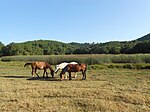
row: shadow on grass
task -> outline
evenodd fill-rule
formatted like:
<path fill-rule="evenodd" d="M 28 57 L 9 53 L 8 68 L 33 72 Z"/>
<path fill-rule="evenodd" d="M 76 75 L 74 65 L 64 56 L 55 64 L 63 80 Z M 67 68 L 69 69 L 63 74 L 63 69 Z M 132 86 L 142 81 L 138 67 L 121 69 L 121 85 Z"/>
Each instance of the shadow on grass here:
<path fill-rule="evenodd" d="M 12 78 L 16 79 L 17 77 L 18 79 L 23 78 L 29 80 L 34 80 L 47 81 L 60 81 L 60 78 L 58 77 L 53 77 L 55 78 L 50 77 L 46 78 L 48 77 L 37 77 L 33 78 L 29 76 L 0 76 L 1 77 L 13 79 Z"/>
<path fill-rule="evenodd" d="M 48 77 L 37 77 L 33 78 L 30 76 L 0 76 L 1 77 L 8 78 L 13 79 L 11 78 L 16 79 L 22 79 L 20 78 L 33 81 L 35 80 L 40 81 L 60 81 L 60 77 L 53 77 L 55 78 L 50 77 L 46 78 Z M 72 78 L 72 80 L 67 79 L 63 79 L 63 81 L 82 81 L 82 79 L 78 78 L 74 79 L 76 78 Z"/>
<path fill-rule="evenodd" d="M 26 80 L 31 80 L 35 81 L 33 80 L 44 81 L 60 81 L 60 77 L 53 77 L 55 78 L 50 77 L 46 78 L 47 77 L 37 77 L 33 78 L 31 77 Z M 74 79 L 76 78 L 72 78 L 72 80 L 66 79 L 61 80 L 64 81 L 85 81 L 87 80 L 83 80 L 78 78 Z"/>
<path fill-rule="evenodd" d="M 53 77 L 47 77 L 49 78 L 45 77 L 37 77 L 33 78 L 31 77 L 26 80 L 33 80 L 46 81 L 59 81 L 61 80 L 57 77 L 51 78 Z"/>
<path fill-rule="evenodd" d="M 0 76 L 0 77 L 9 78 L 29 78 L 29 76 Z"/>

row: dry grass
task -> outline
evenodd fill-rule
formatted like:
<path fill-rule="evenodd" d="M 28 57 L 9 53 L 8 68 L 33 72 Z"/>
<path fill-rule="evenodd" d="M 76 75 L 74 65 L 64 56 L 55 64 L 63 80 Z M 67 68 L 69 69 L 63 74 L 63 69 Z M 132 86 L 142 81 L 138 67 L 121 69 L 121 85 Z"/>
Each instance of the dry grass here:
<path fill-rule="evenodd" d="M 59 81 L 59 76 L 55 74 L 55 79 L 47 78 L 49 79 L 39 78 L 34 79 L 36 80 L 31 80 L 31 68 L 23 68 L 24 62 L 0 62 L 0 111 L 21 112 L 29 112 L 27 111 L 36 112 L 82 112 L 86 111 L 95 112 L 131 112 L 135 111 L 140 112 L 150 112 L 150 70 L 122 69 L 116 69 L 118 68 L 110 69 L 88 69 L 87 74 L 87 81 L 81 81 L 81 74 L 79 73 L 77 78 L 70 81 L 66 80 L 62 81 Z M 39 72 L 42 77 L 41 71 Z"/>

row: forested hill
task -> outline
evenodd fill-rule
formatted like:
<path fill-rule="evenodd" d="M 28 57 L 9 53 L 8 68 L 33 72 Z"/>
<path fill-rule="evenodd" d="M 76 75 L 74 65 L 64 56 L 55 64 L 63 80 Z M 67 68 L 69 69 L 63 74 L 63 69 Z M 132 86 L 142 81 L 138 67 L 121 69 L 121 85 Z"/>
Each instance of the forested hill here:
<path fill-rule="evenodd" d="M 123 42 L 115 41 L 103 43 L 74 43 L 76 42 L 69 43 L 65 43 L 56 41 L 48 40 L 40 40 L 30 41 L 19 43 L 11 43 L 5 46 L 1 41 L 0 44 L 0 56 L 4 56 L 19 55 L 50 55 L 69 54 L 118 54 L 122 53 L 126 54 L 139 53 L 150 53 L 150 33 L 142 37 L 132 41 L 125 41 Z"/>
<path fill-rule="evenodd" d="M 139 41 L 143 41 L 150 40 L 150 33 L 142 37 L 137 39 Z"/>

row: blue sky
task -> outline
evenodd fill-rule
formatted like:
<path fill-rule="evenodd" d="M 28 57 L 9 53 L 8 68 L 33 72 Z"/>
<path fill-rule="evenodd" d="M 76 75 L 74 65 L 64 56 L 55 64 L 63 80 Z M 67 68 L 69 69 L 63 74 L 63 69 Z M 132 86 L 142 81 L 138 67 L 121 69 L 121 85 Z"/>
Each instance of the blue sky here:
<path fill-rule="evenodd" d="M 0 41 L 6 45 L 12 42 L 22 42 L 26 41 L 43 39 L 44 40 L 54 40 L 68 43 L 69 42 L 76 42 L 83 43 L 87 42 L 90 43 L 95 42 L 95 43 L 112 41 L 116 41 L 133 40 L 138 38 L 149 33 L 150 33 L 150 0 L 0 0 Z"/>

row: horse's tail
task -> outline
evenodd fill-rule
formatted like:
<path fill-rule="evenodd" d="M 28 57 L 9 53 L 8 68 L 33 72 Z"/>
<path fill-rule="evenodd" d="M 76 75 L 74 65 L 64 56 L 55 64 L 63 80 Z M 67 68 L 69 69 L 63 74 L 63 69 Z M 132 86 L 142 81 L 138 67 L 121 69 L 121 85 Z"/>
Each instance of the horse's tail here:
<path fill-rule="evenodd" d="M 24 67 L 28 65 L 31 65 L 31 63 L 26 63 L 24 66 Z"/>

